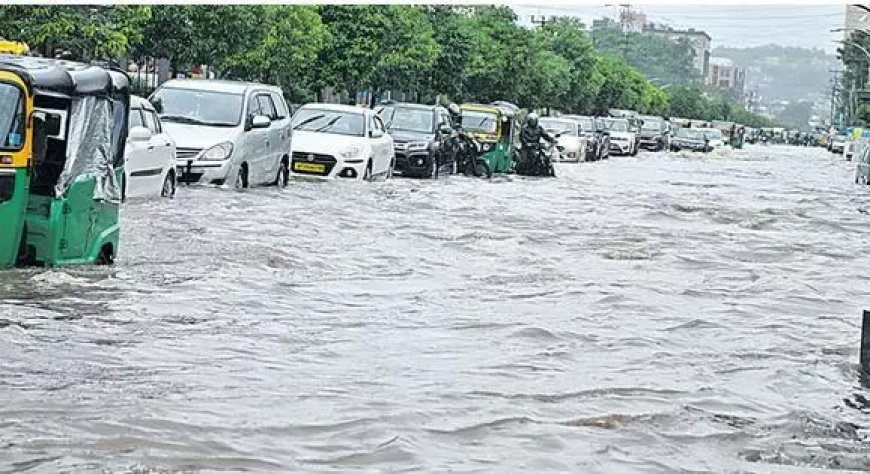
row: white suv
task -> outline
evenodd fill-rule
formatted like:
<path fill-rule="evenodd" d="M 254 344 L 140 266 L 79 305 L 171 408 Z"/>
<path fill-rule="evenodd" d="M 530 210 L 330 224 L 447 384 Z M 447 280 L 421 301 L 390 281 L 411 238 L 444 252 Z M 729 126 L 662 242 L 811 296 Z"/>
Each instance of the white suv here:
<path fill-rule="evenodd" d="M 231 184 L 238 188 L 267 184 L 286 184 L 288 179 L 290 134 L 290 112 L 279 88 L 256 83 L 199 79 L 176 79 L 165 82 L 148 98 L 160 114 L 164 129 L 177 143 L 178 181 L 184 183 Z"/>

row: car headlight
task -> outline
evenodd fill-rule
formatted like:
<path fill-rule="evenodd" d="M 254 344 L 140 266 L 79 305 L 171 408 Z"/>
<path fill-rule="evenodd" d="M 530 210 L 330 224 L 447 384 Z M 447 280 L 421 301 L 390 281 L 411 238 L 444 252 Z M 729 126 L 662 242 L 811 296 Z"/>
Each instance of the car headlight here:
<path fill-rule="evenodd" d="M 407 149 L 410 151 L 419 151 L 428 149 L 430 143 L 426 142 L 412 142 L 407 144 Z"/>
<path fill-rule="evenodd" d="M 210 161 L 222 161 L 229 158 L 233 150 L 233 144 L 230 142 L 222 142 L 207 149 L 201 154 L 200 159 Z"/>
<path fill-rule="evenodd" d="M 340 156 L 344 158 L 353 158 L 358 156 L 362 153 L 362 148 L 358 146 L 352 146 L 340 152 Z"/>

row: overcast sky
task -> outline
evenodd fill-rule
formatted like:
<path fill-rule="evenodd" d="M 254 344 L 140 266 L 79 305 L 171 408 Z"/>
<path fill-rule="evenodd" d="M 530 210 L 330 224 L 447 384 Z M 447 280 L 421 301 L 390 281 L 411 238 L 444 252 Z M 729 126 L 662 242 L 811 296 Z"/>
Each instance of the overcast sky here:
<path fill-rule="evenodd" d="M 650 22 L 668 24 L 676 28 L 694 28 L 706 31 L 713 39 L 713 47 L 720 46 L 748 47 L 773 43 L 781 45 L 823 49 L 833 54 L 836 48 L 835 40 L 842 38 L 843 33 L 833 33 L 828 30 L 843 27 L 846 5 L 660 5 L 633 5 L 633 9 L 643 11 Z M 514 5 L 515 9 L 522 23 L 529 24 L 531 15 L 570 15 L 579 17 L 589 26 L 592 19 L 607 16 L 617 19 L 619 7 L 601 5 Z"/>

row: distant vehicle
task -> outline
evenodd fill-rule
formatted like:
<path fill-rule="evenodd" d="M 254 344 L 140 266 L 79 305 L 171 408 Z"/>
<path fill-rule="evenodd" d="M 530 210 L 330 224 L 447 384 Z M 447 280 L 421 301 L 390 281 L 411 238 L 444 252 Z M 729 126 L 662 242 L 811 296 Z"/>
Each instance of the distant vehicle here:
<path fill-rule="evenodd" d="M 689 150 L 692 151 L 711 152 L 713 148 L 710 144 L 706 134 L 709 129 L 691 128 L 680 128 L 671 139 L 669 146 L 671 151 Z"/>
<path fill-rule="evenodd" d="M 287 184 L 289 157 L 288 153 L 291 135 L 289 110 L 279 87 L 255 83 L 205 79 L 173 79 L 160 86 L 149 98 L 161 118 L 164 130 L 176 141 L 180 182 L 222 185 L 227 182 L 238 188 L 267 184 Z"/>
<path fill-rule="evenodd" d="M 440 130 L 443 125 L 450 125 L 449 113 L 445 108 L 440 106 L 405 103 L 388 103 L 379 107 L 377 111 L 393 140 L 395 155 L 394 171 L 398 172 L 403 176 L 411 176 L 429 178 L 438 178 L 442 145 L 442 135 Z"/>
<path fill-rule="evenodd" d="M 610 151 L 622 155 L 629 155 L 633 156 L 637 154 L 638 150 L 638 146 L 637 135 L 631 131 L 631 125 L 627 119 L 609 118 L 604 118 L 604 122 L 610 134 Z"/>
<path fill-rule="evenodd" d="M 610 139 L 609 132 L 601 119 L 587 116 L 573 115 L 566 115 L 565 118 L 570 118 L 575 120 L 580 124 L 581 132 L 587 139 L 587 143 L 585 161 L 594 161 L 608 158 L 610 150 Z"/>
<path fill-rule="evenodd" d="M 704 129 L 704 133 L 705 137 L 708 141 L 709 145 L 714 149 L 723 147 L 724 145 L 723 135 L 721 131 L 717 129 L 713 128 Z"/>
<path fill-rule="evenodd" d="M 864 146 L 857 155 L 856 162 L 856 172 L 855 183 L 866 185 L 870 184 L 870 146 Z"/>
<path fill-rule="evenodd" d="M 843 154 L 845 149 L 845 145 L 848 138 L 845 134 L 839 134 L 832 136 L 828 143 L 828 150 L 833 153 L 838 154 Z"/>
<path fill-rule="evenodd" d="M 560 161 L 565 161 L 578 162 L 585 159 L 588 140 L 581 130 L 580 123 L 570 118 L 554 117 L 542 117 L 539 121 L 540 124 L 549 134 L 557 139 L 556 152 L 554 158 Z"/>
<path fill-rule="evenodd" d="M 293 137 L 291 145 L 291 176 L 297 177 L 361 179 L 371 181 L 378 177 L 390 178 L 395 164 L 394 143 L 382 120 L 374 110 L 355 106 L 320 103 L 310 103 L 301 107 L 293 117 Z"/>
<path fill-rule="evenodd" d="M 640 120 L 642 121 L 639 140 L 639 147 L 652 151 L 659 151 L 667 149 L 670 130 L 670 125 L 663 117 L 653 116 L 639 116 Z"/>
<path fill-rule="evenodd" d="M 851 161 L 860 148 L 861 142 L 858 140 L 850 140 L 845 144 L 843 154 L 846 161 Z"/>
<path fill-rule="evenodd" d="M 125 193 L 127 197 L 173 197 L 176 189 L 176 145 L 170 136 L 163 131 L 161 122 L 153 106 L 143 98 L 131 95 L 129 122 L 129 130 L 125 152 Z"/>

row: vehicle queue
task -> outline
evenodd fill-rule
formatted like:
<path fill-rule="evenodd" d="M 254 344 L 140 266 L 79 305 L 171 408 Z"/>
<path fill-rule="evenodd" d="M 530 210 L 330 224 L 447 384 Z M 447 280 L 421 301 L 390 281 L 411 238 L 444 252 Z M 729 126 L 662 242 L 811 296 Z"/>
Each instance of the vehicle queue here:
<path fill-rule="evenodd" d="M 119 206 L 126 198 L 173 197 L 180 183 L 222 185 L 243 188 L 262 185 L 287 185 L 291 179 L 389 179 L 394 173 L 427 178 L 456 173 L 488 177 L 495 173 L 521 173 L 517 164 L 525 159 L 518 144 L 528 122 L 537 121 L 536 115 L 507 102 L 449 106 L 386 102 L 373 108 L 310 102 L 292 113 L 279 87 L 255 83 L 208 79 L 172 79 L 159 86 L 147 99 L 131 95 L 129 78 L 120 70 L 71 62 L 23 56 L 0 56 L 0 132 L 5 137 L 0 150 L 0 220 L 11 224 L 0 228 L 0 268 L 25 265 L 111 264 L 118 250 Z M 633 111 L 613 110 L 605 117 L 551 114 L 533 125 L 553 145 L 540 148 L 539 157 L 548 164 L 554 161 L 598 161 L 614 155 L 636 155 L 641 148 L 652 151 L 681 150 L 708 152 L 725 145 L 742 146 L 744 128 L 734 124 L 713 124 L 690 120 L 638 115 Z"/>

